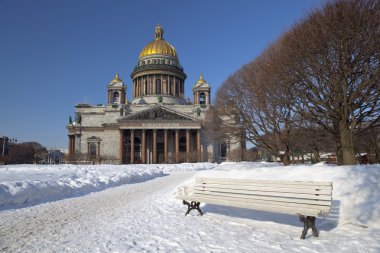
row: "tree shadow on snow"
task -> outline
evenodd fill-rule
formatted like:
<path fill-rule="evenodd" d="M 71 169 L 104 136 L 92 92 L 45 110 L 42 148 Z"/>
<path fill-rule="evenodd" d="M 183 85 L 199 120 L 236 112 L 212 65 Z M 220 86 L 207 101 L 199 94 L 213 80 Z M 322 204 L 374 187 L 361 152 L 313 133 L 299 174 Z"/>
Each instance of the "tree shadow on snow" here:
<path fill-rule="evenodd" d="M 239 218 L 248 219 L 255 221 L 260 221 L 271 222 L 288 225 L 299 227 L 299 226 L 303 226 L 303 223 L 299 221 L 298 215 L 294 215 L 277 213 L 264 211 L 260 211 L 242 208 L 229 207 L 217 205 L 207 204 L 201 208 L 204 213 L 216 214 Z M 331 210 L 329 216 L 325 217 L 317 217 L 316 223 L 318 230 L 329 231 L 337 227 L 339 220 L 340 200 L 333 200 Z"/>

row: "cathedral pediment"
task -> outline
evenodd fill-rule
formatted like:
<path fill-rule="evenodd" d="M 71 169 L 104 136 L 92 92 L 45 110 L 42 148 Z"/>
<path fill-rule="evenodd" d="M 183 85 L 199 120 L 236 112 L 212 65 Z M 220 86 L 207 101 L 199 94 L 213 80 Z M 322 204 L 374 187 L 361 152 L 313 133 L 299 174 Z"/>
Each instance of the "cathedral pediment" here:
<path fill-rule="evenodd" d="M 197 119 L 183 113 L 178 112 L 164 107 L 162 106 L 155 106 L 155 107 L 135 113 L 135 114 L 128 115 L 119 121 L 120 122 L 131 121 L 196 121 Z"/>

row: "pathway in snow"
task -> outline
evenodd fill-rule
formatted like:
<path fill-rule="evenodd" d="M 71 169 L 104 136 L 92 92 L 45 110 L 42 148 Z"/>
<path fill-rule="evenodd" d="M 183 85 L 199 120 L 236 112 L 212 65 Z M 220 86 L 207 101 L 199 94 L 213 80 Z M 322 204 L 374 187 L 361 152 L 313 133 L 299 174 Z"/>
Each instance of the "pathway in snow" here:
<path fill-rule="evenodd" d="M 122 245 L 121 249 L 135 248 L 135 241 L 129 239 L 138 237 L 138 233 L 144 229 L 138 225 L 149 225 L 150 219 L 154 219 L 160 215 L 152 215 L 159 206 L 162 198 L 175 190 L 180 183 L 190 178 L 194 173 L 175 173 L 168 176 L 160 177 L 143 183 L 131 184 L 122 186 L 91 194 L 83 197 L 67 199 L 16 210 L 5 211 L 0 213 L 0 252 L 48 252 L 53 251 L 102 252 L 112 250 L 114 243 Z M 137 220 L 144 220 L 144 224 L 139 224 Z M 150 227 L 144 228 L 149 231 Z"/>

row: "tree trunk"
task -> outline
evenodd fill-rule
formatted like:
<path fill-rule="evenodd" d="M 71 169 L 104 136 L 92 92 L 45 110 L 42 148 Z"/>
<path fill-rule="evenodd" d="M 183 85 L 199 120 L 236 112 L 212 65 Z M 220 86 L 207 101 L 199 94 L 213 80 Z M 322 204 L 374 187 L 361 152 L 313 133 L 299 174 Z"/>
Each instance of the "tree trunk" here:
<path fill-rule="evenodd" d="M 290 155 L 289 154 L 286 154 L 282 155 L 282 161 L 284 166 L 289 166 L 290 164 Z"/>
<path fill-rule="evenodd" d="M 380 148 L 379 150 L 376 146 L 375 153 L 375 159 L 374 163 L 380 163 Z"/>
<path fill-rule="evenodd" d="M 356 157 L 355 154 L 353 138 L 352 133 L 349 128 L 349 125 L 345 122 L 341 122 L 339 127 L 340 133 L 340 140 L 342 156 L 342 164 L 337 163 L 339 164 L 337 165 L 356 165 L 357 163 Z M 338 158 L 338 153 L 337 156 Z"/>
<path fill-rule="evenodd" d="M 320 155 L 318 150 L 316 149 L 315 148 L 313 152 L 314 156 L 314 161 L 315 163 L 319 163 L 320 161 Z"/>
<path fill-rule="evenodd" d="M 283 165 L 286 166 L 290 165 L 290 150 L 287 144 L 286 146 L 284 155 L 282 155 L 283 158 L 282 159 Z"/>
<path fill-rule="evenodd" d="M 336 153 L 337 165 L 343 165 L 343 160 L 342 145 L 340 141 L 340 139 L 338 140 L 336 140 Z"/>

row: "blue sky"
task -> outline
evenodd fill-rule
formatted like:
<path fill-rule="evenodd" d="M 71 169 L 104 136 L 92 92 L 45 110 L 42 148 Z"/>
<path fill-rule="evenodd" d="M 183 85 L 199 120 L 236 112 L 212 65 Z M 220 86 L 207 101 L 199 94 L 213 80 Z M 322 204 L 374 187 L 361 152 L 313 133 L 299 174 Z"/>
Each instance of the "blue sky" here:
<path fill-rule="evenodd" d="M 174 46 L 187 76 L 185 87 L 186 96 L 192 98 L 191 88 L 202 72 L 212 88 L 212 101 L 222 82 L 243 65 L 251 61 L 293 24 L 304 17 L 309 11 L 322 5 L 322 0 L 268 0 L 264 1 L 246 0 L 225 1 L 207 0 L 182 1 L 176 0 L 152 1 L 100 0 L 0 0 L 0 134 L 18 139 L 18 142 L 36 141 L 47 147 L 67 147 L 67 125 L 69 116 L 74 116 L 76 104 L 84 102 L 91 104 L 107 103 L 107 86 L 117 71 L 127 87 L 127 95 L 130 100 L 132 94 L 130 74 L 137 62 L 140 51 L 148 43 L 153 40 L 155 27 L 159 22 L 165 31 L 164 38 Z"/>

